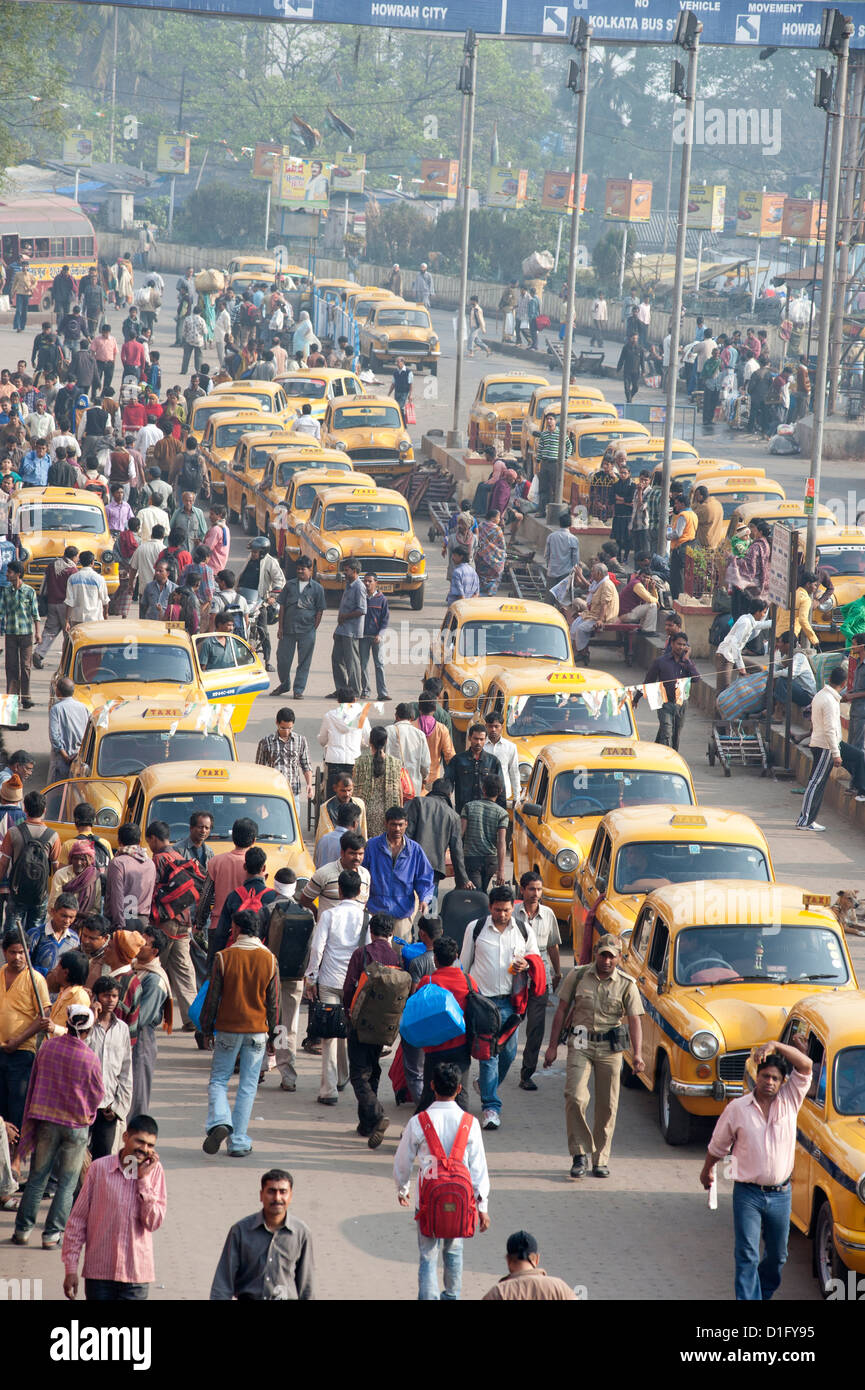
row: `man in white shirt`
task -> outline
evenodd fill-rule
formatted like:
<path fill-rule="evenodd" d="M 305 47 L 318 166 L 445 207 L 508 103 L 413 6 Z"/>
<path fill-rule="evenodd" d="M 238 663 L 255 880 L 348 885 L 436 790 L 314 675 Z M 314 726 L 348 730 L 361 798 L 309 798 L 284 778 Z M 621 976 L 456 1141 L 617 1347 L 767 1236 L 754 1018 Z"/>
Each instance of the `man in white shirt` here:
<path fill-rule="evenodd" d="M 483 751 L 494 755 L 501 766 L 502 781 L 507 799 L 511 801 L 518 801 L 521 796 L 521 787 L 518 755 L 516 746 L 513 742 L 502 737 L 503 724 L 501 715 L 491 712 L 485 716 L 486 736 Z"/>
<path fill-rule="evenodd" d="M 833 669 L 829 675 L 828 682 L 815 696 L 811 705 L 811 733 L 809 741 L 813 759 L 813 768 L 804 794 L 801 812 L 796 824 L 799 829 L 823 832 L 827 828 L 816 821 L 827 783 L 834 768 L 844 766 L 850 774 L 857 802 L 865 802 L 865 754 L 841 739 L 840 693 L 847 681 L 847 667 L 843 665 Z"/>
<path fill-rule="evenodd" d="M 67 584 L 65 605 L 66 609 L 67 631 L 82 622 L 106 620 L 108 611 L 109 597 L 105 580 L 93 570 L 94 553 L 88 550 L 80 553 L 78 571 L 70 575 Z"/>
<path fill-rule="evenodd" d="M 371 727 L 366 717 L 367 705 L 358 703 L 355 698 L 355 692 L 344 686 L 336 690 L 337 708 L 329 712 L 323 717 L 318 734 L 318 740 L 324 751 L 323 757 L 327 768 L 327 780 L 326 793 L 329 798 L 332 794 L 337 776 L 342 772 L 352 773 L 355 762 L 364 747 L 368 747 Z"/>
<path fill-rule="evenodd" d="M 167 512 L 155 505 L 151 504 L 140 509 L 136 514 L 140 523 L 140 529 L 139 533 L 141 544 L 150 541 L 154 527 L 158 525 L 163 527 L 165 536 L 169 534 L 170 526 L 170 518 Z"/>
<path fill-rule="evenodd" d="M 389 755 L 396 757 L 411 778 L 415 795 L 419 796 L 429 777 L 431 762 L 428 742 L 422 731 L 412 723 L 410 706 L 403 704 L 398 704 L 395 711 L 395 723 L 387 729 L 388 740 L 385 751 Z"/>
<path fill-rule="evenodd" d="M 491 999 L 498 1008 L 503 1027 L 516 1016 L 512 1000 L 513 976 L 529 969 L 525 957 L 530 954 L 540 955 L 533 927 L 520 925 L 513 917 L 514 899 L 510 886 L 492 888 L 489 896 L 490 910 L 488 917 L 471 923 L 466 927 L 460 959 L 463 970 L 473 977 L 481 994 Z M 500 1128 L 502 1103 L 498 1091 L 516 1057 L 519 1027 L 518 1023 L 496 1057 L 479 1063 L 479 1085 L 483 1110 L 483 1129 L 494 1130 Z"/>
<path fill-rule="evenodd" d="M 420 1170 L 419 1187 L 424 1180 L 435 1180 L 434 1154 L 425 1130 L 430 1124 L 444 1153 L 449 1156 L 466 1114 L 455 1101 L 461 1089 L 459 1068 L 444 1060 L 436 1064 L 432 1078 L 432 1089 L 436 1098 L 422 1115 L 413 1115 L 404 1129 L 394 1160 L 394 1174 L 400 1207 L 410 1208 L 411 1173 L 416 1159 Z M 419 1299 L 426 1301 L 457 1301 L 460 1297 L 463 1260 L 463 1240 L 459 1238 L 440 1240 L 434 1236 L 423 1235 L 418 1221 L 419 1273 Z M 488 1201 L 490 1184 L 482 1137 L 477 1120 L 472 1116 L 462 1159 L 469 1172 L 478 1213 L 478 1227 L 481 1233 L 489 1229 Z M 440 1243 L 443 1256 L 444 1290 L 440 1295 L 437 1264 Z"/>
<path fill-rule="evenodd" d="M 597 345 L 600 349 L 604 347 L 603 337 L 608 317 L 607 302 L 602 290 L 594 300 L 592 306 L 593 332 L 590 338 L 589 346 Z"/>
<path fill-rule="evenodd" d="M 291 424 L 290 428 L 293 433 L 308 434 L 319 442 L 321 435 L 320 422 L 312 414 L 309 402 L 304 402 L 300 415 Z"/>
<path fill-rule="evenodd" d="M 77 437 L 72 432 L 58 432 L 51 437 L 49 443 L 49 451 L 53 460 L 56 455 L 57 447 L 66 447 L 68 457 L 81 458 L 81 448 Z"/>
<path fill-rule="evenodd" d="M 149 449 L 162 440 L 163 436 L 162 432 L 153 421 L 139 429 L 135 437 L 134 448 L 145 458 Z"/>
<path fill-rule="evenodd" d="M 756 598 L 751 601 L 750 611 L 741 615 L 718 646 L 715 655 L 716 679 L 716 695 L 726 688 L 733 676 L 734 669 L 739 676 L 745 676 L 747 672 L 744 655 L 744 649 L 757 633 L 765 630 L 771 626 L 771 619 L 767 616 L 769 605 L 765 600 Z"/>
<path fill-rule="evenodd" d="M 711 356 L 718 345 L 712 334 L 711 329 L 704 329 L 704 336 L 698 347 L 696 357 L 698 376 L 702 369 L 703 365 Z"/>
<path fill-rule="evenodd" d="M 32 443 L 39 439 L 46 439 L 57 429 L 54 417 L 47 409 L 44 399 L 40 396 L 36 401 L 34 411 L 28 415 L 25 424 L 27 432 Z"/>
<path fill-rule="evenodd" d="M 531 927 L 535 934 L 546 973 L 547 990 L 556 991 L 561 981 L 561 970 L 559 950 L 561 938 L 557 920 L 552 910 L 542 904 L 543 882 L 540 874 L 531 869 L 522 875 L 520 881 L 522 901 L 515 903 L 514 920 L 527 928 Z M 544 1036 L 546 1019 L 547 995 L 546 990 L 544 994 L 530 994 L 526 1014 L 526 1038 L 521 1064 L 520 1089 L 537 1092 L 538 1088 L 532 1077 L 537 1068 L 540 1049 Z"/>
<path fill-rule="evenodd" d="M 123 1122 L 129 1114 L 133 1090 L 131 1041 L 127 1024 L 114 1015 L 120 998 L 117 983 L 109 974 L 96 979 L 93 987 L 95 1023 L 85 1042 L 99 1058 L 103 1076 L 103 1097 L 91 1130 L 90 1147 L 93 1159 L 105 1157 L 113 1151 L 118 1122 Z"/>
<path fill-rule="evenodd" d="M 364 926 L 364 911 L 360 904 L 361 880 L 359 872 L 342 870 L 338 879 L 339 903 L 321 912 L 310 942 L 309 961 L 306 973 L 305 994 L 310 999 L 318 998 L 324 1004 L 341 1005 L 343 985 L 350 960 L 355 949 L 369 939 Z M 348 1083 L 349 1075 L 346 1038 L 326 1038 L 322 1040 L 320 1090 L 317 1099 L 320 1104 L 331 1106 L 338 1104 L 338 1093 Z"/>
<path fill-rule="evenodd" d="M 153 581 L 156 561 L 166 545 L 167 528 L 160 525 L 152 530 L 148 539 L 141 542 L 133 554 L 129 562 L 129 567 L 132 573 L 138 575 L 139 583 L 139 593 L 143 593 L 148 584 Z M 160 531 L 159 536 L 154 535 L 152 531 Z"/>

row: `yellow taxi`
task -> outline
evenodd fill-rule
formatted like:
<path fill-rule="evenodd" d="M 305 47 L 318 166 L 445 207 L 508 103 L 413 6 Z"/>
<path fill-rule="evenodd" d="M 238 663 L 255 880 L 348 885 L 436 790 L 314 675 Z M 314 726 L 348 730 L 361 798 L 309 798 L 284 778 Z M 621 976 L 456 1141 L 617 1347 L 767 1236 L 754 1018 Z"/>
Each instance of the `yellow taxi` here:
<path fill-rule="evenodd" d="M 340 487 L 317 491 L 310 516 L 297 533 L 301 553 L 311 558 L 315 577 L 325 590 L 335 594 L 344 588 L 343 562 L 350 557 L 358 560 L 362 572 L 374 572 L 378 577 L 380 590 L 388 595 L 404 594 L 409 597 L 411 608 L 417 612 L 424 607 L 425 557 L 421 543 L 415 533 L 408 503 L 403 495 L 393 490 L 356 485 L 350 488 Z"/>
<path fill-rule="evenodd" d="M 383 301 L 396 302 L 396 296 L 389 290 L 383 287 L 374 286 L 358 287 L 347 293 L 345 305 L 346 310 L 355 320 L 358 325 L 363 324 L 376 304 Z"/>
<path fill-rule="evenodd" d="M 512 851 L 515 881 L 529 869 L 540 873 L 544 886 L 544 901 L 563 922 L 568 922 L 576 872 L 586 857 L 601 818 L 611 809 L 657 802 L 692 805 L 697 801 L 690 770 L 684 759 L 674 749 L 652 743 L 592 735 L 576 738 L 565 737 L 539 749 L 525 789 L 524 799 L 514 807 Z"/>
<path fill-rule="evenodd" d="M 211 478 L 221 474 L 227 489 L 226 476 L 230 471 L 230 465 L 241 438 L 254 435 L 272 436 L 274 432 L 272 418 L 246 411 L 235 412 L 216 413 L 208 422 L 200 439 L 200 451 L 211 471 Z M 284 438 L 289 431 L 279 426 Z"/>
<path fill-rule="evenodd" d="M 227 268 L 227 274 L 230 280 L 233 275 L 256 276 L 260 279 L 269 279 L 269 283 L 273 283 L 277 273 L 276 258 L 266 253 L 256 256 L 239 256 L 231 259 Z"/>
<path fill-rule="evenodd" d="M 729 529 L 731 534 L 741 525 L 747 526 L 753 520 L 764 520 L 771 526 L 778 524 L 803 531 L 807 530 L 807 514 L 805 500 L 774 500 L 767 502 L 753 502 L 745 504 L 735 510 L 731 516 Z M 836 516 L 829 507 L 820 504 L 818 510 L 818 526 L 824 529 L 837 530 Z"/>
<path fill-rule="evenodd" d="M 407 475 L 414 465 L 414 454 L 411 441 L 400 408 L 391 397 L 366 397 L 360 401 L 345 403 L 333 401 L 328 404 L 322 429 L 322 443 L 346 453 L 352 461 L 379 480 Z"/>
<path fill-rule="evenodd" d="M 209 440 L 206 446 L 211 456 L 211 487 L 213 499 L 227 506 L 230 520 L 235 521 L 241 516 L 246 496 L 261 479 L 268 459 L 279 446 L 297 440 L 300 445 L 303 437 L 294 435 L 281 427 L 258 429 L 257 424 L 255 429 L 246 431 L 238 438 L 233 454 L 228 457 L 222 452 L 214 453 Z M 214 429 L 217 418 L 207 429 Z"/>
<path fill-rule="evenodd" d="M 571 910 L 572 935 L 576 950 L 588 961 L 594 939 L 608 933 L 622 937 L 631 931 L 645 895 L 659 887 L 716 878 L 742 879 L 755 883 L 774 883 L 775 876 L 768 844 L 762 830 L 745 814 L 703 806 L 686 812 L 674 803 L 609 811 L 598 827 L 589 852 L 577 876 Z"/>
<path fill-rule="evenodd" d="M 503 719 L 503 735 L 517 746 L 521 783 L 527 783 L 538 750 L 551 740 L 581 735 L 636 739 L 637 735 L 630 698 L 612 675 L 596 669 L 560 669 L 543 672 L 507 668 L 489 671 L 485 698 L 479 705 L 480 718 L 494 712 Z"/>
<path fill-rule="evenodd" d="M 217 652 L 213 636 L 201 635 L 190 638 L 182 623 L 110 618 L 106 621 L 78 624 L 65 638 L 59 666 L 51 684 L 51 703 L 56 699 L 56 680 L 62 675 L 72 679 L 75 697 L 93 710 L 112 700 L 124 700 L 134 692 L 138 697 L 172 706 L 203 699 L 215 704 L 232 706 L 231 727 L 238 733 L 245 728 L 255 697 L 270 686 L 262 662 L 243 639 L 232 634 Z"/>
<path fill-rule="evenodd" d="M 682 484 L 686 498 L 690 496 L 691 489 L 701 481 L 703 476 L 716 476 L 720 473 L 724 474 L 738 470 L 741 466 L 733 460 L 711 460 L 676 457 L 674 456 L 671 467 L 671 482 L 677 482 Z M 663 467 L 659 466 L 654 469 L 651 480 L 653 485 L 660 486 L 662 482 Z M 748 469 L 750 474 L 764 474 L 765 470 Z"/>
<path fill-rule="evenodd" d="M 749 503 L 767 503 L 786 500 L 786 493 L 781 484 L 765 476 L 761 470 L 749 471 L 741 470 L 735 473 L 724 475 L 701 475 L 699 483 L 707 488 L 709 494 L 720 502 L 725 520 L 729 520 L 737 508 Z"/>
<path fill-rule="evenodd" d="M 297 414 L 289 403 L 281 383 L 274 381 L 253 380 L 235 380 L 214 385 L 207 399 L 218 404 L 220 396 L 229 396 L 253 403 L 257 403 L 257 408 L 264 414 L 271 417 L 270 424 L 274 423 L 273 417 L 281 417 L 285 423 L 289 421 Z"/>
<path fill-rule="evenodd" d="M 574 427 L 586 421 L 614 421 L 619 419 L 615 405 L 592 398 L 580 396 L 570 396 L 567 415 L 567 434 L 575 446 L 576 435 Z M 533 472 L 537 469 L 537 447 L 541 431 L 532 431 L 524 445 L 524 455 Z M 551 407 L 544 413 L 554 415 L 557 426 L 561 418 L 560 404 Z"/>
<path fill-rule="evenodd" d="M 213 828 L 207 842 L 218 855 L 232 848 L 231 829 L 235 820 L 246 817 L 253 819 L 258 831 L 255 843 L 267 853 L 266 875 L 270 881 L 280 868 L 292 868 L 300 878 L 308 878 L 313 872 L 313 863 L 304 845 L 293 795 L 284 775 L 275 769 L 244 762 L 211 762 L 206 765 L 192 760 L 148 766 L 133 778 L 71 779 L 46 787 L 46 820 L 64 841 L 76 833 L 73 820 L 75 807 L 83 801 L 95 807 L 98 831 L 111 844 L 116 846 L 118 826 L 127 822 L 140 827 L 143 845 L 146 826 L 156 819 L 168 823 L 172 843 L 187 837 L 192 811 L 207 812 L 213 819 Z"/>
<path fill-rule="evenodd" d="M 359 335 L 361 355 L 365 356 L 372 371 L 395 364 L 397 357 L 403 357 L 408 365 L 416 370 L 425 369 L 433 376 L 437 375 L 441 350 L 439 339 L 433 328 L 429 311 L 424 305 L 399 299 L 377 301 L 361 325 Z"/>
<path fill-rule="evenodd" d="M 93 567 L 104 579 L 110 595 L 118 588 L 119 570 L 103 502 L 94 492 L 79 489 L 22 487 L 12 496 L 9 515 L 10 534 L 18 536 L 26 556 L 23 580 L 38 592 L 46 571 L 55 558 L 62 555 L 67 546 L 74 543 L 81 550 L 91 550 L 94 555 Z"/>
<path fill-rule="evenodd" d="M 691 1136 L 692 1116 L 719 1115 L 727 1100 L 741 1096 L 746 1065 L 751 1049 L 776 1037 L 790 1009 L 816 989 L 853 991 L 857 983 L 840 925 L 828 905 L 830 900 L 793 886 L 711 877 L 706 880 L 667 886 L 649 893 L 640 908 L 622 964 L 638 985 L 643 1005 L 643 1055 L 646 1071 L 637 1076 L 630 1070 L 631 1052 L 626 1048 L 626 1077 L 657 1093 L 660 1128 L 667 1143 L 686 1144 Z"/>
<path fill-rule="evenodd" d="M 865 1275 L 865 1032 L 865 990 L 831 992 L 809 994 L 797 1002 L 777 1034 L 781 1042 L 800 1047 L 812 1059 L 812 1083 L 798 1115 L 792 1186 L 791 1223 L 813 1241 L 813 1270 L 824 1295 L 829 1301 L 862 1299 L 848 1271 Z M 744 1083 L 749 1090 L 754 1086 L 753 1061 L 747 1063 Z"/>
<path fill-rule="evenodd" d="M 519 448 L 524 457 L 529 457 L 530 442 L 541 431 L 544 417 L 547 413 L 552 412 L 559 416 L 561 403 L 561 389 L 546 382 L 541 386 L 537 387 L 532 393 L 527 410 L 522 412 L 522 426 L 519 438 Z M 592 401 L 605 405 L 609 404 L 600 389 L 592 387 L 578 387 L 574 384 L 569 387 L 569 398 Z"/>
<path fill-rule="evenodd" d="M 208 396 L 200 398 L 193 403 L 188 422 L 189 432 L 200 440 L 210 420 L 221 415 L 243 413 L 247 418 L 257 419 L 263 414 L 257 401 L 246 396 L 225 393 L 216 397 L 212 391 Z M 275 425 L 271 419 L 267 423 L 271 430 Z"/>
<path fill-rule="evenodd" d="M 491 675 L 506 665 L 515 672 L 545 678 L 551 669 L 573 670 L 573 656 L 568 626 L 560 611 L 545 603 L 523 600 L 503 600 L 497 597 L 476 597 L 457 601 L 447 609 L 439 631 L 432 639 L 426 676 L 442 679 L 441 703 L 449 710 L 455 730 L 464 736 L 470 723 L 474 722 Z"/>
<path fill-rule="evenodd" d="M 841 627 L 845 617 L 843 608 L 865 595 L 865 528 L 856 527 L 834 530 L 821 526 L 818 530 L 815 569 L 818 573 L 825 571 L 831 579 L 834 590 L 834 605 L 829 608 L 813 604 L 811 622 L 821 645 L 835 646 L 845 642 Z M 800 547 L 804 549 L 804 531 L 800 539 Z"/>
<path fill-rule="evenodd" d="M 301 292 L 299 300 L 299 308 L 310 310 L 312 302 L 313 285 L 316 293 L 325 299 L 332 298 L 339 302 L 343 293 L 348 295 L 362 288 L 356 281 L 333 277 L 311 279 L 306 272 L 302 272 L 302 277 L 306 281 L 301 287 Z"/>
<path fill-rule="evenodd" d="M 651 438 L 648 429 L 637 421 L 597 419 L 573 423 L 569 431 L 574 443 L 573 453 L 566 458 L 563 500 L 578 499 L 585 504 L 590 494 L 591 475 L 599 469 L 601 460 L 608 446 L 619 441 L 639 440 L 646 441 Z"/>
<path fill-rule="evenodd" d="M 310 435 L 291 436 L 291 446 L 284 445 L 273 451 L 266 464 L 261 480 L 253 489 L 242 519 L 247 535 L 262 534 L 275 541 L 274 519 L 278 511 L 284 507 L 286 490 L 297 471 L 325 470 L 338 475 L 354 473 L 354 465 L 344 452 L 321 447 Z"/>
<path fill-rule="evenodd" d="M 484 376 L 481 380 L 469 413 L 468 432 L 469 447 L 477 452 L 489 443 L 505 452 L 509 451 L 521 435 L 521 422 L 527 413 L 536 388 L 550 385 L 545 375 L 515 372 L 499 372 Z"/>
<path fill-rule="evenodd" d="M 98 709 L 91 714 L 78 754 L 69 769 L 73 778 L 132 776 L 152 765 L 198 758 L 203 762 L 234 762 L 238 760 L 235 739 L 229 721 L 220 717 L 223 712 L 202 699 L 186 703 L 165 703 L 135 697 L 117 702 L 109 711 Z"/>
<path fill-rule="evenodd" d="M 621 447 L 627 457 L 628 465 L 632 476 L 636 476 L 642 471 L 651 471 L 663 462 L 664 446 L 664 437 L 653 436 L 646 440 L 634 439 L 622 441 Z M 693 463 L 698 470 L 700 465 L 698 452 L 693 445 L 679 439 L 672 439 L 672 461 L 674 466 L 680 463 L 687 465 Z"/>
<path fill-rule="evenodd" d="M 328 401 L 359 397 L 365 394 L 363 383 L 355 373 L 337 368 L 315 368 L 286 374 L 278 379 L 287 399 L 296 412 L 300 413 L 304 404 L 309 404 L 314 418 L 323 419 Z"/>
<path fill-rule="evenodd" d="M 273 530 L 282 538 L 275 551 L 280 558 L 284 553 L 295 560 L 300 553 L 300 531 L 309 518 L 318 492 L 363 487 L 375 489 L 376 484 L 371 476 L 352 471 L 342 471 L 319 465 L 315 467 L 301 468 L 290 477 L 283 502 L 277 507 L 273 521 Z M 266 527 L 264 533 L 269 534 Z"/>

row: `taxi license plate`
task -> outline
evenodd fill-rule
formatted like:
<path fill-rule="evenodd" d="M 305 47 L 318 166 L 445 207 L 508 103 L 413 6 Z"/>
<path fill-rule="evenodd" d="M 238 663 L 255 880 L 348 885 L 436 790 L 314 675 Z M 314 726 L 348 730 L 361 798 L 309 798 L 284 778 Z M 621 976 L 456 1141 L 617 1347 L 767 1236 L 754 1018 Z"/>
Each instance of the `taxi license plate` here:
<path fill-rule="evenodd" d="M 381 592 L 394 592 L 394 584 L 385 583 L 381 583 L 377 586 Z"/>

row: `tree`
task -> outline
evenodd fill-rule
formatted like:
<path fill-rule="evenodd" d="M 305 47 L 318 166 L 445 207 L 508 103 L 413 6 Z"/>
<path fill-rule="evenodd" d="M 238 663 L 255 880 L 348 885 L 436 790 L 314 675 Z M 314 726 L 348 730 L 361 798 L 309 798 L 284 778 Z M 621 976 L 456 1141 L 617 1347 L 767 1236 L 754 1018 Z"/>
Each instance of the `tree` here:
<path fill-rule="evenodd" d="M 408 203 L 395 202 L 384 206 L 370 204 L 367 210 L 366 258 L 373 263 L 385 265 L 397 262 L 405 266 L 417 267 L 427 258 L 433 227 L 431 219 L 421 207 Z"/>
<path fill-rule="evenodd" d="M 75 14 L 71 8 L 38 4 L 13 4 L 3 0 L 0 4 L 0 49 L 3 59 L 0 69 L 0 183 L 4 178 L 3 171 L 31 153 L 36 143 L 50 144 L 58 155 L 60 134 L 72 123 L 63 105 L 65 73 L 58 56 L 72 37 Z"/>
<path fill-rule="evenodd" d="M 610 293 L 618 289 L 618 282 L 620 271 L 624 227 L 613 226 L 606 231 L 595 245 L 592 264 L 596 283 Z M 627 226 L 626 258 L 626 268 L 632 266 L 636 244 L 636 237 L 632 228 Z"/>
<path fill-rule="evenodd" d="M 204 184 L 188 198 L 175 219 L 174 232 L 176 239 L 194 244 L 241 247 L 247 244 L 259 244 L 263 238 L 266 192 L 260 184 L 250 191 L 222 182 Z"/>

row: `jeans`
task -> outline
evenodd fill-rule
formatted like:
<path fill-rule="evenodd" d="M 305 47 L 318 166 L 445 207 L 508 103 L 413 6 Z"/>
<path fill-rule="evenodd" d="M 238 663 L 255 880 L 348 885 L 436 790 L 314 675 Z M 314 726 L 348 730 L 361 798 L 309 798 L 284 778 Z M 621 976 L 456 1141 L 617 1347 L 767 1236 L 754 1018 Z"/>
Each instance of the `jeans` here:
<path fill-rule="evenodd" d="M 363 1138 L 371 1135 L 383 1117 L 383 1108 L 378 1096 L 378 1088 L 381 1076 L 380 1058 L 382 1049 L 380 1045 L 363 1043 L 359 1041 L 353 1029 L 349 1029 L 347 1044 L 350 1081 L 356 1097 L 358 1110 L 358 1128 Z"/>
<path fill-rule="evenodd" d="M 71 1209 L 89 1135 L 89 1128 L 85 1126 L 72 1128 L 45 1121 L 37 1121 L 35 1133 L 35 1146 L 31 1155 L 30 1174 L 16 1217 L 15 1232 L 26 1236 L 34 1226 L 45 1190 L 53 1170 L 57 1179 L 56 1191 L 50 1206 L 43 1231 L 43 1237 L 63 1234 Z"/>
<path fill-rule="evenodd" d="M 92 1158 L 96 1159 L 111 1155 L 117 1127 L 118 1119 L 107 1120 L 100 1111 L 97 1115 L 90 1130 L 90 1137 L 89 1146 Z"/>
<path fill-rule="evenodd" d="M 735 1276 L 735 1297 L 737 1301 L 769 1301 L 780 1284 L 783 1266 L 786 1261 L 791 1204 L 791 1187 L 789 1183 L 781 1192 L 765 1192 L 753 1184 L 736 1182 L 734 1186 L 733 1204 Z M 764 1256 L 760 1259 L 761 1236 L 764 1244 Z"/>
<path fill-rule="evenodd" d="M 623 377 L 623 383 L 626 402 L 630 402 L 638 392 L 641 380 L 639 373 L 635 374 L 625 374 Z"/>
<path fill-rule="evenodd" d="M 44 927 L 47 901 L 34 906 L 24 906 L 20 904 L 13 904 L 10 897 L 7 901 L 5 924 L 6 930 L 20 923 L 23 928 L 25 935 L 34 928 L 40 928 Z"/>
<path fill-rule="evenodd" d="M 359 642 L 359 662 L 362 688 L 360 693 L 362 698 L 367 698 L 369 694 L 368 669 L 369 659 L 371 655 L 376 681 L 376 696 L 378 700 L 385 700 L 389 698 L 385 672 L 381 661 L 380 644 L 371 637 L 360 637 Z"/>
<path fill-rule="evenodd" d="M 671 747 L 677 751 L 685 716 L 686 708 L 685 704 L 679 705 L 674 702 L 664 702 L 658 712 L 659 724 L 655 742 Z"/>
<path fill-rule="evenodd" d="M 420 1101 L 423 1089 L 423 1077 L 425 1053 L 423 1048 L 410 1046 L 403 1040 L 401 1045 L 407 1089 L 416 1104 Z"/>
<path fill-rule="evenodd" d="M 20 1130 L 22 1122 L 30 1076 L 35 1059 L 35 1052 L 20 1049 L 11 1053 L 0 1053 L 0 1116 Z"/>
<path fill-rule="evenodd" d="M 684 582 L 685 545 L 681 545 L 673 549 L 670 556 L 670 586 L 672 597 L 675 599 L 679 597 L 683 590 Z"/>
<path fill-rule="evenodd" d="M 247 1129 L 256 1094 L 265 1048 L 266 1034 L 239 1034 L 216 1031 L 214 1035 L 214 1049 L 208 1093 L 208 1111 L 206 1127 L 208 1133 L 217 1125 L 227 1125 L 233 1130 L 228 1145 L 229 1153 L 249 1153 L 253 1147 Z M 240 1060 L 238 1084 L 233 1111 L 228 1106 L 228 1086 L 238 1055 Z"/>
<path fill-rule="evenodd" d="M 466 1112 L 470 1110 L 468 1092 L 472 1059 L 470 1045 L 463 1042 L 460 1046 L 440 1051 L 426 1051 L 424 1055 L 423 1072 L 423 1089 L 415 1110 L 416 1114 L 428 1108 L 435 1100 L 432 1084 L 433 1073 L 437 1064 L 445 1061 L 456 1066 L 460 1072 L 461 1088 L 455 1099 L 460 1108 Z"/>
<path fill-rule="evenodd" d="M 188 343 L 184 343 L 181 370 L 181 375 L 185 375 L 188 370 L 191 355 L 194 362 L 194 368 L 197 373 L 200 369 L 201 361 L 202 348 Z"/>
<path fill-rule="evenodd" d="M 87 1278 L 84 1282 L 85 1286 L 85 1301 L 142 1301 L 147 1300 L 149 1291 L 149 1284 L 132 1283 L 103 1279 L 92 1279 Z"/>
<path fill-rule="evenodd" d="M 15 312 L 13 324 L 13 331 L 25 331 L 27 324 L 27 316 L 29 301 L 29 295 L 25 294 L 19 294 L 15 296 Z"/>
<path fill-rule="evenodd" d="M 502 1104 L 498 1094 L 498 1087 L 505 1079 L 517 1053 L 519 1028 L 516 1028 L 506 1044 L 499 1051 L 498 1056 L 479 1063 L 479 1073 L 482 1107 L 484 1111 L 490 1110 L 501 1112 Z M 512 1018 L 515 1012 L 511 995 L 492 997 L 500 1012 L 502 1027 Z"/>
<path fill-rule="evenodd" d="M 33 647 L 33 631 L 22 635 L 7 634 L 5 640 L 5 670 L 8 694 L 19 694 L 23 699 L 30 699 L 30 683 Z"/>
<path fill-rule="evenodd" d="M 296 633 L 286 632 L 277 640 L 276 659 L 279 683 L 288 688 L 291 684 L 291 667 L 296 655 L 297 661 L 294 678 L 294 695 L 302 695 L 306 689 L 316 642 L 316 630 Z"/>
<path fill-rule="evenodd" d="M 418 1227 L 419 1269 L 418 1294 L 419 1301 L 456 1301 L 460 1299 L 463 1262 L 463 1240 L 459 1238 L 449 1240 L 423 1236 Z M 444 1292 L 439 1294 L 437 1262 L 440 1246 L 443 1258 Z"/>

